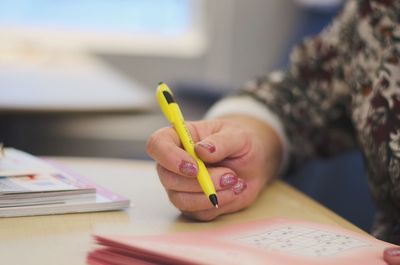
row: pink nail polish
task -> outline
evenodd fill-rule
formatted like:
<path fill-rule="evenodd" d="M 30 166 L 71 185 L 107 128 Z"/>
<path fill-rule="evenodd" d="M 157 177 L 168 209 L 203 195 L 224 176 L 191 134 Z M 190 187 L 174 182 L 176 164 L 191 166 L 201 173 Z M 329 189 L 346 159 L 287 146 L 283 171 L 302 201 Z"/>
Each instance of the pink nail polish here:
<path fill-rule="evenodd" d="M 216 151 L 216 147 L 212 144 L 207 142 L 201 142 L 196 145 L 200 146 L 202 148 L 206 149 L 208 152 L 213 153 Z"/>
<path fill-rule="evenodd" d="M 189 162 L 182 160 L 179 166 L 179 171 L 183 174 L 189 176 L 197 176 L 197 171 L 198 173 L 197 167 L 193 164 Z"/>
<path fill-rule="evenodd" d="M 384 251 L 386 255 L 393 257 L 395 257 L 400 256 L 400 248 L 398 247 L 394 247 L 392 248 L 388 248 L 384 250 L 386 251 Z"/>
<path fill-rule="evenodd" d="M 229 174 L 224 174 L 220 179 L 220 186 L 223 187 L 229 187 L 234 185 L 238 182 L 238 178 L 235 175 L 231 174 L 227 173 Z"/>
<path fill-rule="evenodd" d="M 238 181 L 232 188 L 232 189 L 236 196 L 237 195 L 244 191 L 247 187 L 247 185 L 245 181 L 241 179 L 238 179 Z"/>

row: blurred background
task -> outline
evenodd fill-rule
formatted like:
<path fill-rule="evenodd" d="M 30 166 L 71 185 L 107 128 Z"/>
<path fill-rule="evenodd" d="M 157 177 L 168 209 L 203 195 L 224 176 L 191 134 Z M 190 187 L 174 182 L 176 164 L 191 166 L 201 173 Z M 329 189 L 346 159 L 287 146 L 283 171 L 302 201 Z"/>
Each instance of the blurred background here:
<path fill-rule="evenodd" d="M 208 107 L 220 97 L 238 88 L 248 80 L 277 68 L 285 67 L 291 47 L 306 35 L 313 35 L 329 22 L 341 5 L 335 1 L 250 0 L 246 1 L 232 0 L 119 0 L 115 1 L 99 0 L 0 0 L 0 93 L 1 137 L 5 144 L 17 147 L 38 155 L 65 155 L 146 158 L 145 141 L 150 133 L 167 124 L 154 101 L 155 88 L 159 81 L 166 81 L 176 93 L 188 119 L 200 119 Z"/>
<path fill-rule="evenodd" d="M 7 146 L 12 146 L 37 155 L 54 156 L 80 156 L 149 159 L 145 151 L 145 144 L 149 134 L 168 124 L 155 103 L 155 89 L 159 81 L 165 81 L 172 87 L 187 119 L 192 120 L 201 118 L 210 106 L 221 97 L 232 92 L 247 81 L 275 69 L 286 67 L 291 48 L 305 36 L 315 35 L 332 20 L 342 6 L 341 0 L 218 0 L 50 0 L 0 0 L 0 140 Z M 356 212 L 344 202 L 335 200 L 335 187 L 353 192 L 355 186 L 365 198 L 369 199 L 361 156 L 355 151 L 344 159 L 349 166 L 337 166 L 340 161 L 311 161 L 297 177 L 288 177 L 291 183 L 365 229 L 369 228 L 372 212 L 368 207 L 359 207 Z M 360 176 L 356 183 L 345 184 L 354 175 Z M 346 172 L 338 172 L 337 168 L 347 168 Z M 341 182 L 336 179 L 338 175 L 343 175 Z"/>

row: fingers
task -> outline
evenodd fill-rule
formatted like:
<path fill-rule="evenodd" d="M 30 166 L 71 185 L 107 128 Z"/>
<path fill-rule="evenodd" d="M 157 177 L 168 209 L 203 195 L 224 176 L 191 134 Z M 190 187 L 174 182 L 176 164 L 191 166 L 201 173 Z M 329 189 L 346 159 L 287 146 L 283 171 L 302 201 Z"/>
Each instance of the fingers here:
<path fill-rule="evenodd" d="M 241 194 L 236 195 L 235 199 L 227 203 L 221 203 L 218 208 L 213 208 L 211 207 L 207 209 L 195 211 L 181 211 L 184 215 L 192 219 L 203 221 L 210 221 L 221 215 L 236 212 L 245 208 L 252 204 L 259 193 L 254 191 L 255 186 L 251 187 L 251 184 L 250 187 L 242 190 Z"/>
<path fill-rule="evenodd" d="M 214 120 L 212 121 L 201 121 L 188 123 L 187 126 L 192 135 L 193 139 L 196 143 L 195 148 L 196 152 L 202 160 L 208 163 L 216 163 L 221 161 L 228 157 L 233 158 L 241 156 L 249 151 L 251 143 L 249 134 L 239 126 L 225 122 L 223 127 L 221 121 Z M 147 151 L 150 156 L 164 167 L 175 173 L 187 176 L 196 176 L 198 168 L 194 159 L 185 151 L 181 148 L 181 144 L 177 134 L 173 128 L 164 128 L 152 134 L 147 143 Z"/>
<path fill-rule="evenodd" d="M 196 178 L 187 178 L 173 172 L 165 168 L 159 164 L 157 164 L 157 171 L 161 182 L 166 190 L 186 192 L 202 192 L 201 188 Z M 224 190 L 232 188 L 237 184 L 239 180 L 234 171 L 228 168 L 220 167 L 215 167 L 213 168 L 208 168 L 208 171 L 213 182 L 214 186 L 217 191 Z"/>
<path fill-rule="evenodd" d="M 173 128 L 163 128 L 153 134 L 149 139 L 147 143 L 147 151 L 150 156 L 160 164 L 167 169 L 175 173 L 190 177 L 196 177 L 198 169 L 197 164 L 193 158 L 185 151 L 180 147 L 180 141 L 176 133 Z"/>
<path fill-rule="evenodd" d="M 230 213 L 239 211 L 240 210 L 246 207 L 241 205 L 244 203 L 239 199 L 237 200 L 236 200 L 231 203 L 221 206 L 217 209 L 218 208 L 211 208 L 204 210 L 198 211 L 196 212 L 182 211 L 182 214 L 191 219 L 202 221 L 211 221 L 218 217 L 219 216 Z"/>
<path fill-rule="evenodd" d="M 384 254 L 383 252 L 383 257 L 385 261 L 386 261 L 388 265 L 400 265 L 400 247 L 392 247 L 394 248 L 389 248 L 385 249 Z"/>
<path fill-rule="evenodd" d="M 233 126 L 229 126 L 221 128 L 221 130 L 208 136 L 195 144 L 195 150 L 197 154 L 204 162 L 211 163 L 216 163 L 225 159 L 226 158 L 234 158 L 239 157 L 247 153 L 250 149 L 251 142 L 249 138 L 250 136 L 245 131 L 240 128 L 237 128 Z"/>
<path fill-rule="evenodd" d="M 168 195 L 171 202 L 179 209 L 183 212 L 193 212 L 193 213 L 210 209 L 214 209 L 214 208 L 208 198 L 201 192 L 194 193 L 190 192 L 182 192 L 167 190 Z M 247 185 L 241 180 L 237 183 L 240 183 L 241 188 L 236 190 L 230 189 L 224 190 L 217 192 L 219 207 L 223 207 L 231 203 L 239 198 L 240 193 L 246 189 Z"/>
<path fill-rule="evenodd" d="M 235 188 L 219 191 L 217 193 L 219 204 L 219 208 L 214 208 L 203 193 L 195 193 L 171 191 L 167 191 L 171 201 L 177 208 L 181 210 L 184 215 L 190 218 L 203 221 L 210 221 L 221 215 L 238 211 L 247 207 L 255 201 L 263 186 L 262 181 L 258 178 L 253 178 L 245 182 L 239 179 L 237 184 L 234 185 Z"/>
<path fill-rule="evenodd" d="M 212 209 L 217 210 L 217 214 L 219 215 L 230 209 L 226 206 L 239 199 L 238 204 L 244 203 L 249 200 L 249 195 L 254 194 L 256 195 L 259 192 L 248 192 L 248 186 L 243 180 L 239 179 L 237 184 L 236 184 L 230 189 L 219 191 L 217 193 L 219 204 L 219 208 L 214 208 L 208 198 L 201 192 L 194 193 L 188 192 L 183 192 L 168 190 L 167 191 L 170 201 L 179 209 L 183 212 L 195 214 L 199 212 Z"/>

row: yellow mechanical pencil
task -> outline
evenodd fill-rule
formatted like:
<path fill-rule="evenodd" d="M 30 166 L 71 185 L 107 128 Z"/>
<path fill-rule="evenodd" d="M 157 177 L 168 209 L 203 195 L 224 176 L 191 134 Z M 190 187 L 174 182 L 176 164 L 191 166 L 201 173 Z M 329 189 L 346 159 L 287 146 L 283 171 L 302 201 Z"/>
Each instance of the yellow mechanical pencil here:
<path fill-rule="evenodd" d="M 174 99 L 172 92 L 166 84 L 160 81 L 157 91 L 157 99 L 161 109 L 164 114 L 168 120 L 173 126 L 179 137 L 184 148 L 196 161 L 198 166 L 198 170 L 197 179 L 204 193 L 210 200 L 214 207 L 218 208 L 218 201 L 216 193 L 215 188 L 209 174 L 207 169 L 203 161 L 199 159 L 195 152 L 194 147 L 194 143 L 189 131 L 186 126 L 183 116 L 179 107 L 177 103 Z"/>

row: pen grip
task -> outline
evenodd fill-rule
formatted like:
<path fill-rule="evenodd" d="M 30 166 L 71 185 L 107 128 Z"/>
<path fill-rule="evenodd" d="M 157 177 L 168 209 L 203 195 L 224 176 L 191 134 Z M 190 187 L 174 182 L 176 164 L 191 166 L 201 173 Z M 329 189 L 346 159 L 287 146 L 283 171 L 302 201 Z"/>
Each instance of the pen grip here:
<path fill-rule="evenodd" d="M 202 189 L 208 198 L 211 194 L 216 194 L 215 188 L 212 182 L 207 169 L 203 161 L 199 159 L 194 149 L 194 143 L 190 133 L 183 119 L 174 122 L 174 127 L 178 134 L 180 138 L 185 150 L 196 160 L 198 168 L 198 173 L 197 178 L 200 185 Z"/>
<path fill-rule="evenodd" d="M 202 189 L 208 198 L 211 194 L 216 194 L 215 188 L 204 163 L 196 154 L 194 148 L 194 142 L 188 129 L 185 123 L 184 118 L 180 110 L 178 105 L 174 103 L 170 107 L 174 117 L 173 121 L 173 125 L 176 131 L 185 150 L 196 160 L 198 168 L 198 172 L 197 177 L 199 183 Z"/>
<path fill-rule="evenodd" d="M 174 127 L 177 133 L 184 148 L 193 158 L 198 159 L 198 158 L 194 150 L 194 142 L 188 129 L 183 119 L 179 119 L 174 121 Z"/>

